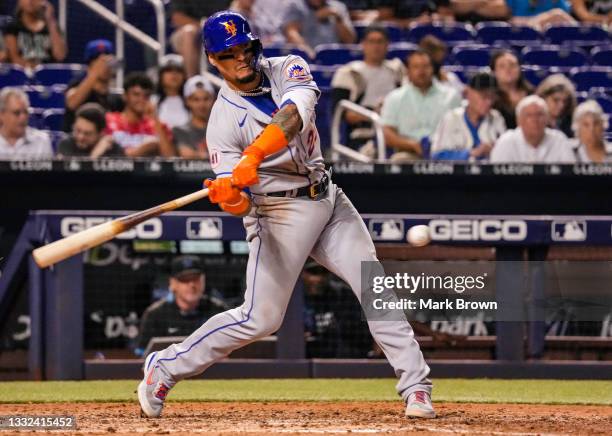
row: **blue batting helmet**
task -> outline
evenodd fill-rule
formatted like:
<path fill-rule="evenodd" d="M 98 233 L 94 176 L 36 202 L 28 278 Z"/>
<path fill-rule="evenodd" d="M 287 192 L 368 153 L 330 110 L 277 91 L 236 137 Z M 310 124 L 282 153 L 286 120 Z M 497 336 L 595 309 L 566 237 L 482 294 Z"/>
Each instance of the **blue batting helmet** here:
<path fill-rule="evenodd" d="M 251 41 L 255 44 L 255 57 L 258 58 L 262 50 L 261 42 L 252 32 L 250 26 L 245 17 L 238 13 L 231 11 L 220 11 L 209 17 L 204 24 L 202 31 L 202 36 L 204 48 L 207 53 L 216 53 L 234 46 Z"/>

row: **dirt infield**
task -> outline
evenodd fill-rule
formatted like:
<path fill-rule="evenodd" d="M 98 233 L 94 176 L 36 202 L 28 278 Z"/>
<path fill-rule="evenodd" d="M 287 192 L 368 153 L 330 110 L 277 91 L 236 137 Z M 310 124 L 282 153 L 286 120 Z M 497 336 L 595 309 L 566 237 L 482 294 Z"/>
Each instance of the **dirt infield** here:
<path fill-rule="evenodd" d="M 310 402 L 268 403 L 176 403 L 168 402 L 163 419 L 146 420 L 139 418 L 137 403 L 81 403 L 0 405 L 0 415 L 20 414 L 45 415 L 72 414 L 76 416 L 79 434 L 140 434 L 145 433 L 170 434 L 268 434 L 272 433 L 301 434 L 323 433 L 328 434 L 365 433 L 417 434 L 421 435 L 453 433 L 460 434 L 609 434 L 612 427 L 612 406 L 576 406 L 454 403 L 435 403 L 440 418 L 432 420 L 408 420 L 402 416 L 403 409 L 400 402 L 372 402 L 314 403 Z"/>

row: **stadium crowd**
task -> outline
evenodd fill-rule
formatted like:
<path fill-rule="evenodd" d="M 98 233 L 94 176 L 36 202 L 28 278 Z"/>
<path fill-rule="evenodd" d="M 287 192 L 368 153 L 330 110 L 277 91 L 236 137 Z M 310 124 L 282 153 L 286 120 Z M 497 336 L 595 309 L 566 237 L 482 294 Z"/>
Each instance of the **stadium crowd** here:
<path fill-rule="evenodd" d="M 1 22 L 0 49 L 0 158 L 99 156 L 208 158 L 205 133 L 215 94 L 212 82 L 198 72 L 208 68 L 199 43 L 201 22 L 217 10 L 231 8 L 244 14 L 264 45 L 264 55 L 271 56 L 292 52 L 303 56 L 312 64 L 312 74 L 322 91 L 318 115 L 324 137 L 329 134 L 331 114 L 341 100 L 350 100 L 380 116 L 389 160 L 398 163 L 422 159 L 492 162 L 605 162 L 610 160 L 608 113 L 612 112 L 612 45 L 608 26 L 612 20 L 612 2 L 605 0 L 291 0 L 218 0 L 212 1 L 170 0 L 167 11 L 173 30 L 168 42 L 174 53 L 166 55 L 153 73 L 131 72 L 124 79 L 122 93 L 114 89 L 117 66 L 123 61 L 115 58 L 113 43 L 103 39 L 91 40 L 84 46 L 83 67 L 71 70 L 67 79 L 44 81 L 66 73 L 57 65 L 67 57 L 67 45 L 57 22 L 55 8 L 46 0 L 18 0 L 15 16 Z M 347 109 L 343 115 L 342 142 L 369 157 L 377 157 L 374 128 L 370 117 Z M 595 72 L 600 79 L 586 83 L 577 79 Z M 577 28 L 578 39 L 571 38 Z"/>

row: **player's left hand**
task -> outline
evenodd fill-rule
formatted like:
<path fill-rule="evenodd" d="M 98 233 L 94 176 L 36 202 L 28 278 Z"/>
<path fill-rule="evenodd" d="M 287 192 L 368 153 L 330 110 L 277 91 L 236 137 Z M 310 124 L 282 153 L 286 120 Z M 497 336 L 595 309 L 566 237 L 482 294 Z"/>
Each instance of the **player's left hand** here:
<path fill-rule="evenodd" d="M 228 177 L 224 178 L 219 178 L 214 180 L 208 179 L 204 180 L 204 184 L 209 190 L 208 198 L 213 203 L 234 203 L 240 200 L 240 190 L 232 185 L 232 181 Z"/>
<path fill-rule="evenodd" d="M 257 153 L 247 153 L 245 149 L 245 152 L 240 160 L 233 168 L 231 180 L 233 185 L 239 188 L 244 188 L 259 183 L 259 179 L 257 174 L 257 170 L 264 157 Z"/>

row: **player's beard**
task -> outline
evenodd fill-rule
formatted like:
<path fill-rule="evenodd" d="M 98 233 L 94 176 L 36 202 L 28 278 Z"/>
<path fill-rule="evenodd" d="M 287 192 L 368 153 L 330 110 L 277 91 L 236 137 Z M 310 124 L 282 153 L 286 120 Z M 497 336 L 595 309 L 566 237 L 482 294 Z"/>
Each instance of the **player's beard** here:
<path fill-rule="evenodd" d="M 253 82 L 257 77 L 257 72 L 254 70 L 252 70 L 252 73 L 247 76 L 241 78 L 237 78 L 236 81 L 241 84 L 247 84 Z"/>

